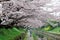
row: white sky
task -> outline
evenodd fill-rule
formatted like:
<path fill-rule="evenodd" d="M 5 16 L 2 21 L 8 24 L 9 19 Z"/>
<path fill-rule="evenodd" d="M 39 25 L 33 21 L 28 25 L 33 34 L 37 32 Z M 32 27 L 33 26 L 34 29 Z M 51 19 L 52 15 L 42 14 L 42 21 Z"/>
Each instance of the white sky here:
<path fill-rule="evenodd" d="M 40 7 L 44 10 L 49 12 L 53 12 L 51 13 L 51 14 L 55 16 L 60 16 L 60 12 L 56 12 L 56 10 L 54 13 L 53 11 L 57 9 L 58 10 L 59 10 L 60 4 L 60 0 L 51 0 L 51 2 L 47 3 L 44 7 Z"/>

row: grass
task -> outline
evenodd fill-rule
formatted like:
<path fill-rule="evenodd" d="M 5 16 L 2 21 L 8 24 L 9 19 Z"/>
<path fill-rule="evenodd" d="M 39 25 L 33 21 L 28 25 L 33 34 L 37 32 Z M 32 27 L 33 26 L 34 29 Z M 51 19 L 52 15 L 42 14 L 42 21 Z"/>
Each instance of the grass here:
<path fill-rule="evenodd" d="M 27 32 L 24 39 L 25 40 L 27 40 Z"/>
<path fill-rule="evenodd" d="M 56 27 L 54 28 L 46 27 L 48 28 L 43 28 L 39 31 L 44 31 L 55 34 L 60 34 L 60 27 Z"/>
<path fill-rule="evenodd" d="M 60 34 L 60 27 L 57 27 L 52 30 L 48 31 L 49 33 Z"/>
<path fill-rule="evenodd" d="M 14 27 L 15 28 L 10 29 L 0 28 L 0 40 L 15 40 L 16 37 L 19 36 L 23 33 L 25 32 L 25 30 L 20 28 L 21 29 L 18 29 Z M 23 34 L 23 35 L 24 35 L 25 34 Z"/>
<path fill-rule="evenodd" d="M 33 31 L 32 35 L 34 40 L 38 40 L 38 37 L 37 36 Z"/>

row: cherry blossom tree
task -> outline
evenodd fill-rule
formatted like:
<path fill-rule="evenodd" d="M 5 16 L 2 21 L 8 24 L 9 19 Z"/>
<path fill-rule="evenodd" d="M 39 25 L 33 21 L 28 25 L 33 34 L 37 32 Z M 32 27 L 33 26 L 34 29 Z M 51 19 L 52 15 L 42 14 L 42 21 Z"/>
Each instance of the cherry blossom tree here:
<path fill-rule="evenodd" d="M 52 15 L 50 14 L 52 14 L 56 11 L 58 10 L 59 11 L 58 7 L 59 9 L 59 6 L 53 6 L 56 4 L 52 3 L 54 1 L 50 0 L 11 0 L 9 1 L 5 1 L 1 2 L 2 8 L 2 12 L 0 16 L 1 21 L 2 20 L 1 24 L 5 25 L 9 25 L 22 26 L 29 26 L 36 27 L 40 27 L 44 25 L 48 19 L 52 19 L 57 20 L 57 17 Z M 58 2 L 58 4 L 59 4 L 59 3 Z M 58 14 L 57 13 L 57 15 L 58 15 Z"/>

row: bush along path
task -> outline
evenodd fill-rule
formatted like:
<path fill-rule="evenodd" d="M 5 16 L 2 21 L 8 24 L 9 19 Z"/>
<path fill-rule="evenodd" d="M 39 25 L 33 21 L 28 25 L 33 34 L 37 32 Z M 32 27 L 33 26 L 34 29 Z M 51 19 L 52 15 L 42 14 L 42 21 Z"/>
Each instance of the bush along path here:
<path fill-rule="evenodd" d="M 26 30 L 24 29 L 18 28 L 20 29 L 18 29 L 14 27 L 15 28 L 10 28 L 6 29 L 4 28 L 0 28 L 0 40 L 23 40 L 23 39 L 25 35 Z"/>

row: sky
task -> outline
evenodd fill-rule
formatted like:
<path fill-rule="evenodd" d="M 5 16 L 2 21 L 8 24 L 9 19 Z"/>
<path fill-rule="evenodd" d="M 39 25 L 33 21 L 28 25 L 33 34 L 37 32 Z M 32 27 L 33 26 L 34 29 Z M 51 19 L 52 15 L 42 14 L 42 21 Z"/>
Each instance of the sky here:
<path fill-rule="evenodd" d="M 58 17 L 60 16 L 60 10 L 59 12 L 60 8 L 59 10 L 60 4 L 60 0 L 51 0 L 51 1 L 45 4 L 45 6 L 41 7 L 42 9 L 46 11 L 51 12 L 50 14 L 51 14 Z"/>

